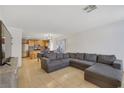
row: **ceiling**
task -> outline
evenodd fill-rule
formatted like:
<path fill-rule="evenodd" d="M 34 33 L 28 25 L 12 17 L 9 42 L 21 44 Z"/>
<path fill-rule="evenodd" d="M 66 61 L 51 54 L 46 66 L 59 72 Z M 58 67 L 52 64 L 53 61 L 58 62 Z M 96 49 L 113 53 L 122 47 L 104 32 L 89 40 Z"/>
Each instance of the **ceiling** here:
<path fill-rule="evenodd" d="M 4 16 L 4 18 L 7 22 L 8 25 L 14 27 L 23 29 L 23 35 L 26 36 L 35 35 L 35 37 L 41 33 L 45 33 L 64 34 L 68 34 L 77 32 L 84 31 L 100 26 L 112 23 L 124 19 L 124 6 L 96 6 L 99 7 L 95 10 L 89 13 L 84 12 L 83 9 L 86 6 L 82 5 L 67 5 L 69 6 L 61 5 L 54 5 L 44 6 L 46 5 L 37 6 L 31 5 L 33 6 L 0 6 L 1 9 L 2 7 L 2 12 Z"/>

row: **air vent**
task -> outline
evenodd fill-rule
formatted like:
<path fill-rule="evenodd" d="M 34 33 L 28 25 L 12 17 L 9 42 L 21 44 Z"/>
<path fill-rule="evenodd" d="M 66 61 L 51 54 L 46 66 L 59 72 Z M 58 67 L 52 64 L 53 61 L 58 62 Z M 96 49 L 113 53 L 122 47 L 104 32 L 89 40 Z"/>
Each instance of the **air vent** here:
<path fill-rule="evenodd" d="M 91 12 L 96 9 L 97 9 L 97 6 L 95 5 L 90 5 L 86 6 L 83 10 L 87 12 L 87 13 Z"/>

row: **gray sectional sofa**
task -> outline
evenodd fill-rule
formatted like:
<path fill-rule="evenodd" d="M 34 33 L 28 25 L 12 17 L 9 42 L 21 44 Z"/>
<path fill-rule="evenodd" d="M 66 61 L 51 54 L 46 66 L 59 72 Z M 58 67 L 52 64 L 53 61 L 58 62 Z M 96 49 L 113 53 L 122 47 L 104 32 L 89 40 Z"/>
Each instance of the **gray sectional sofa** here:
<path fill-rule="evenodd" d="M 46 56 L 47 57 L 42 57 L 41 60 L 41 66 L 45 71 L 49 73 L 68 66 L 72 66 L 78 68 L 82 70 L 84 70 L 84 79 L 97 85 L 101 87 L 120 87 L 122 82 L 123 71 L 122 62 L 121 60 L 117 60 L 115 56 L 113 55 L 99 55 L 95 54 L 81 53 L 64 53 L 66 54 L 60 53 L 51 53 Z"/>

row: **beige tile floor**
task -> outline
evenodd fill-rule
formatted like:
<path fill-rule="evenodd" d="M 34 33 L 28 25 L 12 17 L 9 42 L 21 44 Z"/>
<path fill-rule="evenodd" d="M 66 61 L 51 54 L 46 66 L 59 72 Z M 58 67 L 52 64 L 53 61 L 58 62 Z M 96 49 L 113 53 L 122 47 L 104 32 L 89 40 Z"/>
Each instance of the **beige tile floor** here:
<path fill-rule="evenodd" d="M 23 59 L 23 64 L 19 71 L 19 78 L 18 87 L 21 88 L 95 88 L 99 87 L 89 82 L 84 80 L 84 72 L 81 70 L 71 67 L 67 67 L 62 69 L 48 74 L 49 73 L 46 73 L 42 68 L 41 70 L 41 65 L 39 61 L 38 63 L 36 59 L 32 60 L 28 59 L 30 58 L 27 58 Z"/>

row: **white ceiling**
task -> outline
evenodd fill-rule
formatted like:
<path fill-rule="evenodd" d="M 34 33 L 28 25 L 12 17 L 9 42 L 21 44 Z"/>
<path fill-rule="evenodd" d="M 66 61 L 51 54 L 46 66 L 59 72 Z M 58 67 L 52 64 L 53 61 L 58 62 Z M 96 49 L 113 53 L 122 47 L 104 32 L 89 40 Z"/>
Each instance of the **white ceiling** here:
<path fill-rule="evenodd" d="M 104 25 L 124 19 L 124 6 L 96 6 L 99 7 L 95 10 L 89 13 L 85 13 L 82 8 L 86 7 L 83 5 L 78 6 L 80 5 L 63 6 L 65 5 L 59 6 L 60 5 L 48 6 L 42 5 L 40 6 L 0 6 L 2 8 L 2 12 L 4 15 L 4 19 L 6 19 L 8 25 L 13 27 L 20 28 L 24 30 L 23 35 L 26 36 L 32 35 L 35 34 L 35 35 L 41 33 L 48 33 L 63 34 L 76 33 L 74 32 L 84 31 L 100 26 Z"/>

